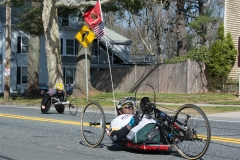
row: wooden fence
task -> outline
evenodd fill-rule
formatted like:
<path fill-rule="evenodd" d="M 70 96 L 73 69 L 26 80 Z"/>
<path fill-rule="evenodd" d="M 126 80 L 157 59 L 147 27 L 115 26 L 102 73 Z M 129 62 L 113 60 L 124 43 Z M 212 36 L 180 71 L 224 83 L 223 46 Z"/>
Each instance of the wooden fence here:
<path fill-rule="evenodd" d="M 205 75 L 205 64 L 203 63 L 188 60 L 184 62 L 175 64 L 165 64 L 149 65 L 145 66 L 137 65 L 127 68 L 111 68 L 112 74 L 114 92 L 122 93 L 127 92 L 135 92 L 136 88 L 140 92 L 145 93 L 152 92 L 151 87 L 140 87 L 141 85 L 148 84 L 154 87 L 156 93 L 190 93 L 203 92 L 207 91 L 207 81 Z M 97 89 L 106 92 L 112 92 L 111 78 L 109 69 L 107 70 L 103 70 L 96 72 L 92 78 L 92 85 Z"/>

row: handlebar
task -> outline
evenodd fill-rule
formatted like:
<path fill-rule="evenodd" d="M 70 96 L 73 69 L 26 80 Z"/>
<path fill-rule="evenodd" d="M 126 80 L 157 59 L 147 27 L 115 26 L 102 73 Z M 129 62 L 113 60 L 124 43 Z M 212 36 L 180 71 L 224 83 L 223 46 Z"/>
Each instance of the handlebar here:
<path fill-rule="evenodd" d="M 67 105 L 71 103 L 68 101 L 60 101 L 60 99 L 53 97 L 51 98 L 57 101 L 55 104 L 60 104 Z"/>
<path fill-rule="evenodd" d="M 151 103 L 147 106 L 145 106 L 149 109 L 146 110 L 146 113 L 143 113 L 142 117 L 144 114 L 151 114 L 151 112 L 153 112 L 155 116 L 155 118 L 157 118 L 160 122 L 164 122 L 167 121 L 169 125 L 170 124 L 173 124 L 173 122 L 175 119 L 175 117 L 167 115 L 166 113 L 155 107 L 157 106 L 153 103 Z"/>

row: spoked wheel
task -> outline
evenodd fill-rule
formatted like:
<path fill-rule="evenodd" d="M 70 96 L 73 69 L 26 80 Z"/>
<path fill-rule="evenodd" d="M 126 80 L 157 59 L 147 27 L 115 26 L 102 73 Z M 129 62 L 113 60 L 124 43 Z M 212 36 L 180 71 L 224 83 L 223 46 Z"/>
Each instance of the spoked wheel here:
<path fill-rule="evenodd" d="M 72 115 L 76 115 L 76 114 L 78 110 L 78 105 L 76 101 L 74 100 L 72 100 L 69 105 L 69 110 Z"/>
<path fill-rule="evenodd" d="M 99 145 L 102 141 L 104 137 L 105 131 L 105 123 L 106 125 L 105 119 L 105 115 L 101 106 L 96 102 L 90 102 L 84 109 L 82 112 L 81 117 L 81 133 L 86 144 L 91 147 L 95 147 Z"/>
<path fill-rule="evenodd" d="M 188 159 L 197 159 L 203 156 L 206 152 L 209 146 L 211 137 L 211 134 L 209 122 L 204 112 L 198 107 L 194 105 L 188 104 L 181 106 L 176 112 L 174 116 L 177 117 L 175 124 L 177 124 L 177 127 L 176 125 L 172 127 L 173 141 L 173 143 L 177 151 L 184 157 Z M 179 131 L 179 127 L 181 127 L 182 131 Z"/>

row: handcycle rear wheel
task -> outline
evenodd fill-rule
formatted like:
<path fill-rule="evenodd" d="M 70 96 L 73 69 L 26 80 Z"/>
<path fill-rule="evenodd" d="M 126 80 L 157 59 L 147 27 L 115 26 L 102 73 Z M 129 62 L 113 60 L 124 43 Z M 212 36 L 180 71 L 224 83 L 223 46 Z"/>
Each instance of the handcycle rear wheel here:
<path fill-rule="evenodd" d="M 91 102 L 89 103 L 88 103 L 82 112 L 81 117 L 81 133 L 83 138 L 87 145 L 91 147 L 95 147 L 99 145 L 102 141 L 104 137 L 105 131 L 105 123 L 106 125 L 105 119 L 105 115 L 101 106 L 96 102 Z"/>
<path fill-rule="evenodd" d="M 40 108 L 42 113 L 46 113 L 50 110 L 51 104 L 51 99 L 49 99 L 46 104 L 45 107 L 45 109 L 42 109 L 43 102 L 41 102 L 41 104 Z"/>
<path fill-rule="evenodd" d="M 72 115 L 76 115 L 77 111 L 78 111 L 78 105 L 76 101 L 77 100 L 72 100 L 69 105 L 69 110 Z"/>
<path fill-rule="evenodd" d="M 176 111 L 174 116 L 177 117 L 175 124 L 180 124 L 176 121 L 182 122 L 180 123 L 185 124 L 184 127 L 186 131 L 186 132 L 183 136 L 183 133 L 175 132 L 177 131 L 177 127 L 173 125 L 171 130 L 174 138 L 173 139 L 173 143 L 177 151 L 184 157 L 188 159 L 197 159 L 203 156 L 206 152 L 209 146 L 211 137 L 211 134 L 209 122 L 205 114 L 200 108 L 195 105 L 190 104 L 186 104 L 178 108 L 178 110 Z M 176 134 L 178 134 L 180 138 L 176 138 Z"/>

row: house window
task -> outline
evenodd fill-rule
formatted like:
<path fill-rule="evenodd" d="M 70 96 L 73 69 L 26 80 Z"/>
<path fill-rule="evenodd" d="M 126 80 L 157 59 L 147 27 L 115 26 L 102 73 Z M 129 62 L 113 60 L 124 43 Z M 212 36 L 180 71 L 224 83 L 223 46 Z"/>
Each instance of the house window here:
<path fill-rule="evenodd" d="M 25 37 L 19 37 L 21 36 L 17 37 L 17 53 L 28 53 L 29 45 L 29 38 Z"/>
<path fill-rule="evenodd" d="M 75 55 L 74 48 L 74 40 L 66 39 L 66 54 L 69 55 Z"/>
<path fill-rule="evenodd" d="M 62 17 L 62 26 L 69 26 L 69 18 L 68 17 L 64 17 L 63 19 Z"/>
<path fill-rule="evenodd" d="M 75 68 L 65 68 L 65 83 L 68 84 L 73 84 L 74 80 L 75 70 Z"/>
<path fill-rule="evenodd" d="M 96 56 L 100 56 L 100 51 L 99 40 L 97 39 L 95 39 L 93 43 L 94 45 L 94 51 L 93 55 Z"/>
<path fill-rule="evenodd" d="M 17 84 L 27 84 L 27 67 L 17 67 Z"/>
<path fill-rule="evenodd" d="M 27 67 L 22 67 L 22 72 L 21 79 L 22 77 L 21 82 L 23 84 L 27 84 Z"/>

